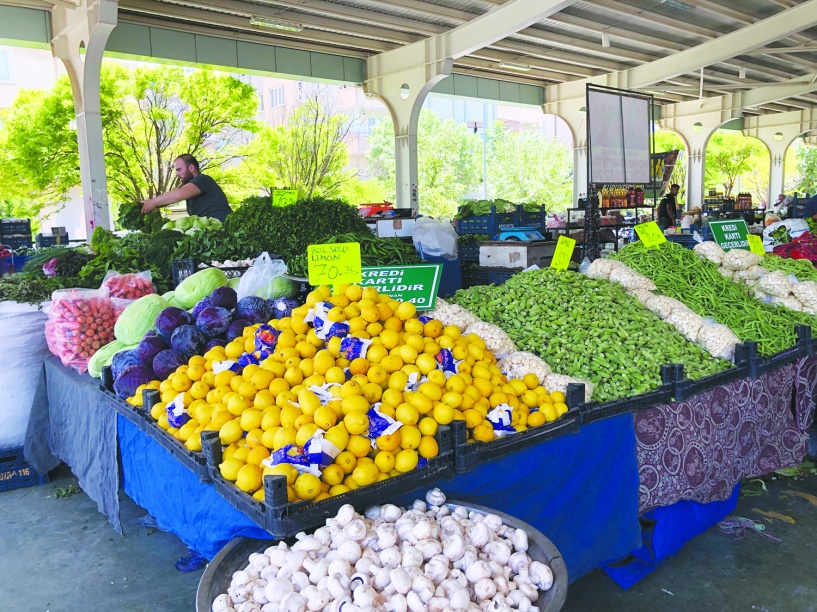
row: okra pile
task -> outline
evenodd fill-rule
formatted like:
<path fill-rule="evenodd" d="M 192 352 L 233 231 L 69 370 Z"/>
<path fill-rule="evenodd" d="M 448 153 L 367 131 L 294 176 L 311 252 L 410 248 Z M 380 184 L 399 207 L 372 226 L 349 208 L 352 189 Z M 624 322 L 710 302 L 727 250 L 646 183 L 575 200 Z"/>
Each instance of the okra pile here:
<path fill-rule="evenodd" d="M 695 379 L 716 373 L 732 366 L 728 361 L 713 358 L 701 348 L 685 340 L 675 329 L 644 308 L 638 301 L 619 286 L 608 281 L 590 279 L 578 273 L 543 269 L 515 275 L 502 286 L 476 286 L 457 292 L 451 301 L 467 309 L 481 319 L 496 324 L 506 331 L 520 350 L 532 352 L 550 364 L 554 371 L 591 381 L 595 384 L 593 400 L 606 402 L 654 390 L 661 385 L 660 369 L 663 364 L 684 364 L 687 377 Z"/>

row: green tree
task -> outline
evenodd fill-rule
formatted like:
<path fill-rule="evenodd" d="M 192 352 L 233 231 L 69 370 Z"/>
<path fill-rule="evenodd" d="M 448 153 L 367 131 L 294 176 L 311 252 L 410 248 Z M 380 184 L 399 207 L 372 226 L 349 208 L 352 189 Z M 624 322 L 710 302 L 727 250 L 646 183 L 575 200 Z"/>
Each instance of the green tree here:
<path fill-rule="evenodd" d="M 296 108 L 293 115 L 279 125 L 262 127 L 257 136 L 244 150 L 244 161 L 237 171 L 243 178 L 244 183 L 248 183 L 268 194 L 274 189 L 299 189 L 303 197 L 310 198 L 314 196 L 335 197 L 354 174 L 345 169 L 350 159 L 345 141 L 355 123 L 354 117 L 335 112 L 319 96 L 310 96 L 303 104 Z"/>
<path fill-rule="evenodd" d="M 481 160 L 482 146 L 481 140 L 470 133 L 465 125 L 452 120 L 442 120 L 432 111 L 425 109 L 420 114 L 418 129 L 418 183 L 419 209 L 422 214 L 438 218 L 452 218 L 456 213 L 459 201 L 469 192 L 481 184 L 482 166 Z M 393 123 L 388 119 L 377 124 L 372 130 L 369 140 L 371 148 L 367 155 L 372 173 L 386 189 L 388 198 L 394 198 L 396 190 L 396 174 Z"/>
<path fill-rule="evenodd" d="M 512 131 L 507 129 L 502 121 L 497 121 L 488 132 L 488 184 L 491 197 L 504 199 L 517 203 L 545 204 L 547 211 L 563 211 L 571 206 L 573 181 L 573 158 L 571 149 L 554 139 L 545 138 L 540 132 L 533 130 Z"/>
<path fill-rule="evenodd" d="M 765 146 L 757 139 L 746 137 L 740 132 L 718 130 L 710 137 L 706 150 L 705 167 L 706 185 L 711 186 L 722 184 L 725 196 L 730 196 L 739 179 L 742 175 L 747 174 L 759 163 L 769 164 L 769 154 Z M 754 192 L 755 198 L 762 199 L 762 192 Z M 768 176 L 766 176 L 765 188 L 768 192 Z"/>
<path fill-rule="evenodd" d="M 792 188 L 798 192 L 812 194 L 817 193 L 817 146 L 802 144 L 797 148 L 796 159 L 796 168 L 801 180 Z"/>
<path fill-rule="evenodd" d="M 183 153 L 191 153 L 199 159 L 203 170 L 218 172 L 218 167 L 238 159 L 241 148 L 259 127 L 254 118 L 257 111 L 257 97 L 254 88 L 231 76 L 208 71 L 192 71 L 166 66 L 141 67 L 131 70 L 115 63 L 107 63 L 103 66 L 101 82 L 101 104 L 108 189 L 113 204 L 149 198 L 172 189 L 177 182 L 171 166 L 175 157 Z M 0 139 L 5 178 L 0 184 L 0 199 L 20 200 L 21 194 L 40 193 L 40 202 L 53 204 L 65 199 L 69 190 L 80 184 L 78 150 L 71 90 L 67 77 L 62 77 L 50 91 L 22 91 L 4 117 Z M 17 181 L 12 191 L 8 184 Z"/>

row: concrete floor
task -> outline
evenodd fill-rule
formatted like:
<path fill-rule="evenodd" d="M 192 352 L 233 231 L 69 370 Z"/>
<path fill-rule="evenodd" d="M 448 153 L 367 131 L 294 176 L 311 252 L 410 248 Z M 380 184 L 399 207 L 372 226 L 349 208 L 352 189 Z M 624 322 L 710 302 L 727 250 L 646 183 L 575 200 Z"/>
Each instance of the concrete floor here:
<path fill-rule="evenodd" d="M 0 493 L 0 608 L 3 612 L 192 611 L 201 571 L 184 574 L 175 569 L 174 562 L 188 552 L 175 536 L 137 526 L 136 522 L 145 512 L 128 499 L 123 497 L 121 516 L 125 537 L 117 535 L 84 492 L 65 498 L 55 498 L 55 487 L 65 488 L 75 480 L 64 466 L 52 473 L 52 483 L 42 486 Z M 734 514 L 764 523 L 768 532 L 782 539 L 781 544 L 758 538 L 737 541 L 713 528 L 690 543 L 674 558 L 626 592 L 598 571 L 571 584 L 566 611 L 726 611 L 759 610 L 772 612 L 817 611 L 817 556 L 814 552 L 817 539 L 817 474 L 803 477 L 779 479 L 769 482 L 767 495 L 742 498 Z M 780 515 L 771 519 L 757 511 Z"/>

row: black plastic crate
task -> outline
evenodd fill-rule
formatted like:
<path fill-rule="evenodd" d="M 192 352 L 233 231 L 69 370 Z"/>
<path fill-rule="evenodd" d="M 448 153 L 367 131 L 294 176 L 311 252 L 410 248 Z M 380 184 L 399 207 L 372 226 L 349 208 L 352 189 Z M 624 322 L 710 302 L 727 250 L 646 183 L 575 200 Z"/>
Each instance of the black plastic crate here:
<path fill-rule="evenodd" d="M 15 448 L 0 450 L 0 492 L 43 484 L 49 481 L 48 474 L 41 474 L 35 471 L 33 467 L 24 459 L 24 451 L 21 446 L 20 448 Z"/>
<path fill-rule="evenodd" d="M 173 282 L 175 288 L 188 277 L 197 272 L 211 266 L 205 264 L 205 268 L 200 268 L 198 260 L 192 259 L 175 259 L 171 261 L 171 269 Z M 250 268 L 245 266 L 239 266 L 237 267 L 220 267 L 219 269 L 229 278 L 240 278 Z M 271 259 L 281 259 L 281 256 L 276 254 L 270 254 Z"/>
<path fill-rule="evenodd" d="M 688 249 L 692 249 L 696 246 L 697 242 L 693 236 L 688 234 L 677 234 L 673 235 L 671 234 L 666 236 L 667 241 L 675 243 L 680 245 Z"/>
<path fill-rule="evenodd" d="M 22 248 L 31 248 L 32 244 L 32 240 L 31 235 L 24 236 L 4 236 L 1 242 L 12 250 L 16 250 Z"/>
<path fill-rule="evenodd" d="M 145 417 L 145 411 L 140 407 L 133 406 L 117 396 L 116 394 L 101 385 L 101 391 L 115 411 L 120 414 L 143 430 L 146 430 Z"/>
<path fill-rule="evenodd" d="M 31 221 L 28 219 L 2 219 L 0 222 L 0 236 L 26 235 L 31 237 Z"/>
<path fill-rule="evenodd" d="M 488 270 L 482 269 L 471 269 L 469 270 L 462 270 L 461 274 L 462 284 L 462 288 L 468 288 L 477 285 L 488 285 L 489 283 Z"/>
<path fill-rule="evenodd" d="M 657 390 L 604 403 L 590 402 L 582 405 L 582 424 L 588 424 L 603 419 L 641 410 L 659 404 L 669 403 L 672 398 L 672 384 L 663 384 Z"/>
<path fill-rule="evenodd" d="M 58 246 L 67 246 L 69 243 L 69 238 L 68 234 L 60 235 L 51 235 L 37 234 L 35 238 L 35 243 L 38 248 L 44 248 Z M 29 245 L 30 243 L 30 237 L 29 239 Z"/>
<path fill-rule="evenodd" d="M 497 212 L 495 207 L 492 205 L 491 212 L 484 215 L 472 216 L 455 220 L 455 227 L 458 234 L 485 234 L 492 236 L 498 233 L 500 229 L 518 226 L 518 211 L 507 213 Z"/>
<path fill-rule="evenodd" d="M 451 440 L 451 430 L 447 427 L 439 427 L 436 436 L 441 453 L 422 468 L 317 502 L 305 501 L 288 503 L 286 478 L 282 476 L 268 476 L 264 477 L 265 501 L 261 502 L 236 487 L 220 475 L 218 465 L 221 461 L 222 448 L 216 436 L 203 437 L 203 447 L 207 456 L 215 489 L 235 507 L 279 540 L 291 537 L 299 532 L 323 525 L 326 519 L 334 516 L 342 505 L 351 504 L 360 512 L 373 505 L 380 504 L 430 485 L 438 480 L 450 477 L 453 471 L 453 450 Z"/>
<path fill-rule="evenodd" d="M 467 430 L 464 421 L 452 421 L 454 440 L 454 471 L 458 474 L 470 472 L 482 463 L 495 460 L 516 452 L 564 435 L 578 433 L 581 422 L 581 404 L 578 398 L 584 399 L 584 385 L 576 385 L 570 384 L 566 400 L 569 410 L 555 421 L 487 442 L 467 442 Z"/>
<path fill-rule="evenodd" d="M 471 243 L 469 244 L 458 245 L 458 258 L 463 262 L 479 262 L 480 247 L 480 243 Z"/>
<path fill-rule="evenodd" d="M 710 390 L 718 386 L 725 385 L 747 377 L 748 371 L 745 363 L 738 363 L 737 365 L 712 375 L 695 379 L 684 378 L 684 366 L 680 364 L 671 364 L 662 366 L 661 371 L 662 380 L 671 386 L 671 397 L 673 401 L 683 401 L 694 395 Z"/>
<path fill-rule="evenodd" d="M 747 342 L 736 347 L 735 356 L 736 363 L 745 363 L 747 370 L 747 377 L 756 378 L 768 372 L 790 364 L 808 355 L 813 348 L 813 344 L 810 327 L 806 325 L 795 325 L 795 331 L 798 339 L 795 346 L 769 357 L 763 357 L 758 354 L 756 342 Z"/>
<path fill-rule="evenodd" d="M 503 284 L 521 270 L 505 269 L 490 269 L 488 272 L 488 284 L 499 285 Z"/>

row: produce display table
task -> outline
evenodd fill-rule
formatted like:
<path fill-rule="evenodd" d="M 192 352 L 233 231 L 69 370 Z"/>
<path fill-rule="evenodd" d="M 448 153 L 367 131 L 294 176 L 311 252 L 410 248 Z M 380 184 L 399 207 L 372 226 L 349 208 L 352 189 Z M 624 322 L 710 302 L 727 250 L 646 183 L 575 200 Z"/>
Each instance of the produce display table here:
<path fill-rule="evenodd" d="M 757 378 L 737 381 L 673 404 L 657 406 L 582 426 L 578 433 L 566 435 L 477 467 L 474 471 L 435 484 L 452 497 L 496 508 L 533 525 L 548 535 L 563 554 L 572 581 L 605 562 L 624 556 L 642 545 L 639 516 L 653 508 L 671 506 L 682 499 L 685 506 L 730 498 L 739 480 L 798 463 L 807 451 L 807 431 L 813 416 L 813 398 L 817 375 L 817 357 L 808 357 Z M 38 470 L 50 470 L 62 460 L 70 465 L 84 489 L 119 532 L 117 449 L 120 450 L 123 490 L 152 515 L 160 527 L 179 536 L 186 544 L 210 558 L 234 536 L 270 537 L 225 500 L 137 426 L 116 413 L 95 379 L 78 375 L 51 358 L 46 361 L 27 436 L 26 457 Z"/>

